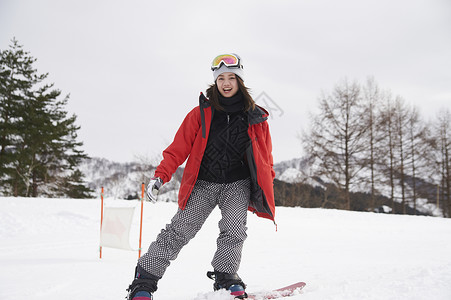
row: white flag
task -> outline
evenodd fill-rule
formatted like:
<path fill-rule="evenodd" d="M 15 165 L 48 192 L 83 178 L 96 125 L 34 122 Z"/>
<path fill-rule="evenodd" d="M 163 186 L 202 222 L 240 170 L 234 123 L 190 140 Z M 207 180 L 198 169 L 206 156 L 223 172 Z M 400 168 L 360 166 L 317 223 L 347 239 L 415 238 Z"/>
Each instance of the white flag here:
<path fill-rule="evenodd" d="M 100 241 L 100 246 L 105 247 L 117 248 L 121 249 L 130 250 L 134 250 L 130 245 L 129 237 L 132 220 L 134 213 L 135 207 L 104 207 L 104 217 L 101 230 Z"/>

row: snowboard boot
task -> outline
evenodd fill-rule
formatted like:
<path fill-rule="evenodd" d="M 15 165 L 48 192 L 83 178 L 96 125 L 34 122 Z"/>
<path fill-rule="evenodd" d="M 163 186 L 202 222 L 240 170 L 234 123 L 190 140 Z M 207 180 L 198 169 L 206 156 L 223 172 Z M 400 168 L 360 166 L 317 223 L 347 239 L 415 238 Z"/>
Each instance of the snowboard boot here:
<path fill-rule="evenodd" d="M 135 270 L 135 277 L 133 281 L 127 290 L 128 293 L 127 300 L 153 300 L 153 294 L 157 289 L 157 283 L 159 278 L 147 272 L 143 269 L 141 267 L 137 266 Z"/>
<path fill-rule="evenodd" d="M 215 272 L 207 272 L 207 277 L 215 281 L 213 286 L 215 291 L 217 290 L 224 289 L 228 290 L 232 296 L 233 296 L 237 299 L 246 299 L 249 297 L 245 291 L 246 286 L 241 279 L 236 273 L 232 274 L 214 271 Z"/>

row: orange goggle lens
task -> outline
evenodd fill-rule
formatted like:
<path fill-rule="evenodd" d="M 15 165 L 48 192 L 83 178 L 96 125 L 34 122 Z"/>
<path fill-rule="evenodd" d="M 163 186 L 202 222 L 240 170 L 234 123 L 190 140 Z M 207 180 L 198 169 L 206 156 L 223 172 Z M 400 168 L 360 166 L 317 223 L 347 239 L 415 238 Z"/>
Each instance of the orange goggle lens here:
<path fill-rule="evenodd" d="M 215 70 L 221 67 L 222 63 L 228 67 L 235 67 L 242 68 L 239 57 L 233 54 L 223 54 L 225 55 L 220 55 L 215 58 L 214 59 L 212 63 L 211 70 Z"/>

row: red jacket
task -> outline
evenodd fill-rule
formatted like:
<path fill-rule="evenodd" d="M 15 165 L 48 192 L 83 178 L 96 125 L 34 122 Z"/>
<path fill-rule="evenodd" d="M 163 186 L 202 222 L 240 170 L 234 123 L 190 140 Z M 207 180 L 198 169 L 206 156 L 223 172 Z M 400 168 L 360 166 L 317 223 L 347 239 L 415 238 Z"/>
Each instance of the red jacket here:
<path fill-rule="evenodd" d="M 196 182 L 209 134 L 210 126 L 214 111 L 206 97 L 201 93 L 199 100 L 200 105 L 189 112 L 177 132 L 173 141 L 163 152 L 163 159 L 155 171 L 155 176 L 161 178 L 164 183 L 168 182 L 178 167 L 188 158 L 180 186 L 178 199 L 179 207 L 184 209 Z M 251 141 L 246 151 L 246 156 L 251 176 L 251 197 L 248 209 L 260 216 L 274 221 L 275 209 L 273 182 L 275 175 L 273 168 L 272 145 L 267 119 L 269 114 L 262 108 L 257 105 L 254 110 L 248 112 L 249 118 L 249 124 L 248 133 Z"/>

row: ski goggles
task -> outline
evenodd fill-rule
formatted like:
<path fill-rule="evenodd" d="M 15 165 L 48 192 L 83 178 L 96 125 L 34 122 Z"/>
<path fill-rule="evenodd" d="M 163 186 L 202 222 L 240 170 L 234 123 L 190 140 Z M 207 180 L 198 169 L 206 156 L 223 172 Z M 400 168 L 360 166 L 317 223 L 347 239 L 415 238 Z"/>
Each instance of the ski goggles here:
<path fill-rule="evenodd" d="M 241 64 L 240 58 L 238 55 L 234 54 L 222 54 L 224 55 L 220 55 L 215 58 L 214 59 L 211 66 L 211 70 L 213 71 L 220 68 L 222 66 L 220 65 L 225 65 L 227 67 L 232 67 L 241 68 L 242 70 L 243 66 Z"/>

